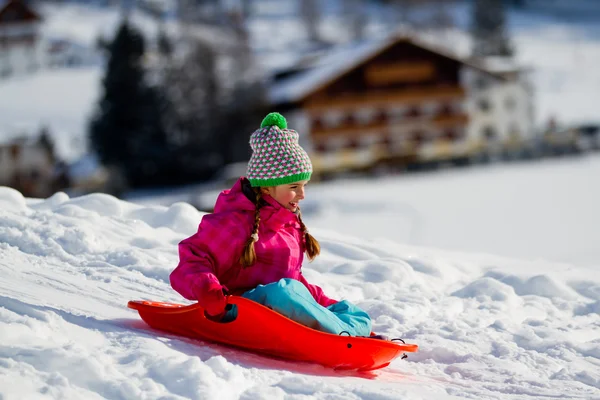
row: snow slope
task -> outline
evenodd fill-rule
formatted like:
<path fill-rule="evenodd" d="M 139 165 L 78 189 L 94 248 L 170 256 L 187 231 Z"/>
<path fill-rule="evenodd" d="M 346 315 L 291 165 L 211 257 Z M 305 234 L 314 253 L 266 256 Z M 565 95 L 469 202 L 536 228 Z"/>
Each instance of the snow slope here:
<path fill-rule="evenodd" d="M 481 254 L 452 252 L 404 245 L 392 240 L 367 240 L 361 235 L 349 236 L 344 227 L 310 228 L 322 245 L 322 255 L 304 267 L 306 279 L 322 286 L 329 296 L 354 301 L 371 313 L 376 331 L 420 344 L 420 351 L 405 360 L 397 360 L 384 370 L 367 374 L 336 373 L 316 365 L 291 363 L 148 330 L 135 312 L 125 307 L 128 299 L 149 299 L 185 302 L 168 285 L 168 275 L 177 263 L 177 242 L 194 232 L 202 215 L 185 202 L 148 208 L 99 193 L 72 199 L 60 192 L 48 199 L 25 199 L 13 189 L 0 188 L 0 397 L 4 399 L 299 399 L 444 399 L 448 398 L 515 399 L 545 398 L 600 399 L 600 280 L 595 269 L 538 261 L 522 261 Z M 366 201 L 352 209 L 367 218 L 394 214 Z M 319 193 L 320 206 L 332 210 L 343 194 L 334 186 L 330 194 Z M 354 186 L 366 194 L 372 186 L 357 181 Z M 403 188 L 411 183 L 399 180 L 396 187 Z"/>

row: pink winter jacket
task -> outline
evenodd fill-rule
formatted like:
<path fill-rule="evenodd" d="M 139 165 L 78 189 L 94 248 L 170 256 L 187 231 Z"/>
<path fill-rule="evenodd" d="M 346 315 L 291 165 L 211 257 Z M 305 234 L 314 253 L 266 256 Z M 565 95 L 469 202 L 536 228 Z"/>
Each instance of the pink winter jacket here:
<path fill-rule="evenodd" d="M 220 193 L 215 206 L 214 213 L 203 216 L 196 234 L 182 241 L 179 245 L 179 264 L 169 277 L 172 287 L 184 297 L 190 300 L 197 300 L 202 307 L 208 310 L 219 306 L 219 297 L 214 294 L 224 288 L 230 293 L 238 295 L 259 285 L 272 283 L 284 278 L 296 279 L 304 284 L 318 303 L 326 307 L 336 302 L 325 295 L 320 287 L 307 283 L 301 272 L 304 248 L 304 239 L 297 216 L 269 196 L 263 196 L 265 204 L 260 210 L 259 241 L 255 243 L 256 263 L 249 267 L 243 268 L 239 262 L 244 245 L 250 237 L 255 218 L 256 208 L 249 182 L 244 178 L 240 178 L 233 187 Z"/>

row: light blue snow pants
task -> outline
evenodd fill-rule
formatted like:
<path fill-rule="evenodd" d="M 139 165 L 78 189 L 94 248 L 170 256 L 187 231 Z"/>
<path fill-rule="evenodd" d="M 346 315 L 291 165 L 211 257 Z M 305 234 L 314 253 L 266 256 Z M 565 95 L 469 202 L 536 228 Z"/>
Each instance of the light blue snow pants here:
<path fill-rule="evenodd" d="M 259 286 L 243 294 L 241 296 L 266 306 L 279 313 L 305 326 L 321 331 L 336 334 L 347 332 L 352 336 L 369 336 L 371 331 L 371 320 L 367 313 L 355 305 L 345 300 L 333 304 L 326 308 L 317 303 L 308 290 L 300 281 L 285 278 L 273 283 Z"/>

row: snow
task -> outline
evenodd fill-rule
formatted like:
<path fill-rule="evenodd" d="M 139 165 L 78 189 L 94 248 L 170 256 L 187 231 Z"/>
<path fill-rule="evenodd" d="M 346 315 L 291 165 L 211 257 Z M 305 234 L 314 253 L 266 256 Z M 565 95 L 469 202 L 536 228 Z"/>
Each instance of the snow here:
<path fill-rule="evenodd" d="M 487 169 L 337 183 L 310 184 L 305 202 L 306 223 L 322 245 L 322 255 L 303 266 L 307 279 L 321 286 L 329 296 L 355 302 L 372 315 L 375 331 L 419 344 L 420 351 L 379 371 L 368 373 L 340 373 L 315 365 L 273 359 L 214 344 L 181 338 L 149 329 L 125 303 L 132 298 L 185 302 L 169 285 L 168 276 L 177 263 L 177 242 L 194 232 L 203 214 L 185 202 L 164 206 L 144 206 L 98 193 L 72 199 L 60 192 L 47 199 L 27 199 L 11 188 L 0 188 L 0 397 L 4 399 L 156 399 L 431 399 L 472 398 L 483 399 L 516 399 L 543 398 L 600 399 L 600 283 L 597 247 L 600 193 L 590 177 L 599 175 L 600 156 L 554 162 L 495 166 Z M 485 254 L 497 240 L 552 252 L 576 255 L 588 247 L 591 263 L 559 262 Z M 475 240 L 470 251 L 453 251 L 430 245 L 427 237 Z M 409 226 L 410 217 L 424 224 Z M 394 230 L 414 233 L 403 237 Z"/>
<path fill-rule="evenodd" d="M 70 161 L 78 157 L 85 149 L 88 123 L 93 111 L 100 96 L 100 81 L 103 73 L 100 68 L 84 68 L 68 70 L 52 70 L 41 72 L 37 74 L 0 81 L 0 140 L 4 142 L 21 135 L 37 137 L 39 131 L 44 125 L 48 126 L 50 133 L 55 141 L 59 155 Z"/>

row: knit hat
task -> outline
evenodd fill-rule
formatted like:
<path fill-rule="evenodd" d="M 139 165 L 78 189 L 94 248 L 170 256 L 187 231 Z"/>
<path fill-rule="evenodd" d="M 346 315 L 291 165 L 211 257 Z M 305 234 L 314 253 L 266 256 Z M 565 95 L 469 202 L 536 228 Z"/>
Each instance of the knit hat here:
<path fill-rule="evenodd" d="M 299 136 L 297 132 L 291 129 L 287 129 L 287 123 L 284 117 L 278 113 L 270 113 L 263 120 L 260 128 L 251 135 L 250 145 L 253 152 L 248 165 L 247 177 L 253 187 L 276 186 L 310 179 L 312 172 L 312 165 L 308 155 L 298 142 Z"/>

